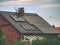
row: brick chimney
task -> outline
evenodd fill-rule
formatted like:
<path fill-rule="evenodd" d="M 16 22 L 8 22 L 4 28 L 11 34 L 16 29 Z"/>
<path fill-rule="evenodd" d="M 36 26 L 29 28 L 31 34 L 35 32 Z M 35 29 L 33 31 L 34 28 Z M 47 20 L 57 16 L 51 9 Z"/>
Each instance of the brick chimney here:
<path fill-rule="evenodd" d="M 18 13 L 20 16 L 24 16 L 24 7 L 22 8 L 18 8 Z"/>

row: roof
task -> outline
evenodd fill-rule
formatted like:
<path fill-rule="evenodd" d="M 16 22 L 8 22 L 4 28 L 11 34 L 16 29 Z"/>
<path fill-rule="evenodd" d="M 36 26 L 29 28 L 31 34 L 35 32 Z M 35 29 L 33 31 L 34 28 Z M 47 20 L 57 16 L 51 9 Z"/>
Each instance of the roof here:
<path fill-rule="evenodd" d="M 59 34 L 60 32 L 56 31 L 53 27 L 43 19 L 42 17 L 39 16 L 39 15 L 33 13 L 25 13 L 24 16 L 22 18 L 24 18 L 25 22 L 24 21 L 17 21 L 12 18 L 11 15 L 15 15 L 16 12 L 3 12 L 3 11 L 0 11 L 0 14 L 14 26 L 21 34 Z M 23 26 L 27 24 L 28 26 L 30 25 L 30 27 L 32 26 L 33 28 L 36 28 L 36 30 L 29 30 L 30 29 L 26 30 L 24 28 L 27 28 Z M 25 24 L 25 23 L 27 23 Z M 23 22 L 23 23 L 22 22 Z M 23 28 L 24 27 L 24 28 Z"/>
<path fill-rule="evenodd" d="M 55 28 L 59 33 L 60 31 L 60 27 L 55 27 Z"/>

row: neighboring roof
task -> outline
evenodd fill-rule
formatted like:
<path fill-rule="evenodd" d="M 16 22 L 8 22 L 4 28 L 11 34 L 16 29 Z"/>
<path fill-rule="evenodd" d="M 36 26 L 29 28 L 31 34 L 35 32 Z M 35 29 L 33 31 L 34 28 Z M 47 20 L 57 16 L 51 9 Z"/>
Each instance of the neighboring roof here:
<path fill-rule="evenodd" d="M 59 33 L 60 31 L 60 27 L 55 27 L 55 28 Z"/>
<path fill-rule="evenodd" d="M 21 25 L 20 27 L 21 22 L 18 22 L 14 20 L 9 16 L 14 15 L 15 15 L 15 12 L 5 12 L 1 11 L 0 14 L 13 25 L 21 34 L 43 34 L 41 33 L 48 34 L 46 33 L 51 34 L 59 34 L 60 32 L 58 32 L 48 23 L 41 17 L 36 14 L 32 13 L 25 13 L 23 17 L 26 21 L 27 22 L 31 24 L 32 24 L 37 27 L 38 30 L 32 31 L 27 31 L 23 28 L 22 27 Z"/>

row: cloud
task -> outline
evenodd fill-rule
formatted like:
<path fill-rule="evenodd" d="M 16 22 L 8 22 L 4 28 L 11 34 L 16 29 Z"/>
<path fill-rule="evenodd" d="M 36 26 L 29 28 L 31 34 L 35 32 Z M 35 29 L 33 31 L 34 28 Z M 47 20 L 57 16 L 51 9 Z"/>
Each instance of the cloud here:
<path fill-rule="evenodd" d="M 56 7 L 60 7 L 60 4 L 44 4 L 42 5 L 38 5 L 39 8 L 51 8 Z"/>
<path fill-rule="evenodd" d="M 15 0 L 12 1 L 0 2 L 0 5 L 9 5 L 20 4 L 29 4 L 41 2 L 49 2 L 53 0 L 17 0 L 13 1 Z"/>

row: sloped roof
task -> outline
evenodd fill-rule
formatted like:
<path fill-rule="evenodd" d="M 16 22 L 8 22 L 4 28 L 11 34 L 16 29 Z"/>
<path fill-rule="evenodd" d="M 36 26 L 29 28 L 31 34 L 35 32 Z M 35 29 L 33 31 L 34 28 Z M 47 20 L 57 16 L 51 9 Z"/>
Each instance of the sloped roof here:
<path fill-rule="evenodd" d="M 60 27 L 55 27 L 55 28 L 59 33 L 60 31 Z"/>
<path fill-rule="evenodd" d="M 32 31 L 27 31 L 23 28 L 22 27 L 21 25 L 20 27 L 21 22 L 14 21 L 10 16 L 13 15 L 15 15 L 15 12 L 6 12 L 0 11 L 0 13 L 5 19 L 6 17 L 6 21 L 7 19 L 18 31 L 22 34 L 44 34 L 42 33 L 47 34 L 59 34 L 60 32 L 58 32 L 51 26 L 50 25 L 49 23 L 48 23 L 41 17 L 36 14 L 32 13 L 25 13 L 23 17 L 28 23 L 32 24 L 37 27 L 38 30 Z"/>

